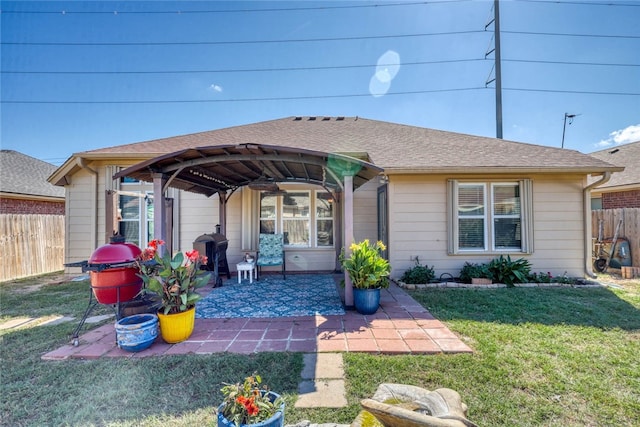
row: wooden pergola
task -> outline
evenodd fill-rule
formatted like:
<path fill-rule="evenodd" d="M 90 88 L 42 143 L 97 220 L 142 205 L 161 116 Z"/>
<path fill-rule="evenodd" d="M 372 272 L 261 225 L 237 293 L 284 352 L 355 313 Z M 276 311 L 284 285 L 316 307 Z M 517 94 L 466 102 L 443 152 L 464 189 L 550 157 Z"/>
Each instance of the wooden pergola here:
<path fill-rule="evenodd" d="M 383 169 L 350 155 L 342 153 L 328 153 L 285 147 L 247 143 L 238 145 L 225 145 L 191 148 L 164 155 L 141 162 L 117 173 L 114 178 L 129 177 L 139 180 L 153 183 L 154 199 L 154 237 L 165 240 L 171 231 L 167 225 L 165 206 L 165 191 L 170 187 L 201 194 L 210 197 L 217 194 L 219 198 L 219 215 L 222 234 L 226 234 L 226 211 L 227 201 L 236 190 L 245 186 L 252 188 L 269 188 L 281 183 L 308 183 L 320 186 L 332 193 L 336 201 L 342 201 L 344 222 L 341 233 L 336 236 L 336 250 L 344 246 L 347 251 L 353 240 L 353 192 L 367 182 L 382 173 Z M 353 305 L 352 284 L 345 273 L 345 305 Z"/>

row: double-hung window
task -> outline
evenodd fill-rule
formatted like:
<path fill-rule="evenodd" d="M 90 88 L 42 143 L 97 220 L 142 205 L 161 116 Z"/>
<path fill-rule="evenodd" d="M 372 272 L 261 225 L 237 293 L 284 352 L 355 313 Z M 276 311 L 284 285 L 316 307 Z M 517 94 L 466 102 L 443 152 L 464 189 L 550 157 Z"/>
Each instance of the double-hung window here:
<path fill-rule="evenodd" d="M 531 204 L 532 185 L 530 180 L 510 181 L 496 181 L 486 182 L 450 180 L 448 193 L 450 218 L 449 219 L 449 253 L 489 252 L 516 252 L 533 253 L 533 230 Z"/>
<path fill-rule="evenodd" d="M 118 206 L 119 233 L 125 237 L 127 242 L 133 243 L 139 246 L 145 246 L 153 237 L 153 223 L 154 219 L 153 204 L 153 194 L 151 185 L 133 180 L 129 178 L 123 178 L 121 182 L 124 191 L 119 191 Z"/>
<path fill-rule="evenodd" d="M 260 233 L 283 233 L 285 245 L 296 247 L 328 247 L 333 246 L 334 239 L 333 216 L 333 202 L 330 193 L 324 191 L 304 190 L 297 190 L 293 191 L 287 191 L 280 194 L 265 192 L 260 193 L 260 212 L 259 225 Z"/>

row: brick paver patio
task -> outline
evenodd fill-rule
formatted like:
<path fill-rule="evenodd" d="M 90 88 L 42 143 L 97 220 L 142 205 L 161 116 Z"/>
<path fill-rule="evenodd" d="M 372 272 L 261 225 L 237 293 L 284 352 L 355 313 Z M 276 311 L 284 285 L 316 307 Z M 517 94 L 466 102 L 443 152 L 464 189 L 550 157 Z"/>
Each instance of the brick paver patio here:
<path fill-rule="evenodd" d="M 382 291 L 381 308 L 373 315 L 367 316 L 348 310 L 345 315 L 269 318 L 196 319 L 194 332 L 188 340 L 177 344 L 167 344 L 159 337 L 151 347 L 138 353 L 123 351 L 116 346 L 114 323 L 106 324 L 81 335 L 77 348 L 70 344 L 45 354 L 42 358 L 46 360 L 56 360 L 72 358 L 92 359 L 103 357 L 147 357 L 177 354 L 208 354 L 225 352 L 247 354 L 259 352 L 357 352 L 393 354 L 471 353 L 472 349 L 404 291 L 392 283 L 390 288 Z"/>

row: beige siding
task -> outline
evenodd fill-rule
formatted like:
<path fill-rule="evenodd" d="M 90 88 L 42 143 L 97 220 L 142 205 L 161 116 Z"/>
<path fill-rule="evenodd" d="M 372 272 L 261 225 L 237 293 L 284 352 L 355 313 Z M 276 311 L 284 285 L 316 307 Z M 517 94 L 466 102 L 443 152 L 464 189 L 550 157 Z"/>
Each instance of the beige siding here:
<path fill-rule="evenodd" d="M 357 242 L 368 238 L 372 241 L 377 240 L 377 235 L 378 231 L 377 224 L 377 189 L 380 185 L 378 179 L 374 179 L 362 186 L 354 192 L 354 240 Z"/>
<path fill-rule="evenodd" d="M 465 261 L 487 262 L 499 254 L 463 255 L 447 255 L 447 178 L 468 178 L 443 176 L 391 175 L 389 182 L 389 239 L 390 259 L 393 267 L 392 276 L 397 277 L 414 264 L 413 258 L 417 255 L 422 264 L 435 267 L 437 277 L 445 272 L 456 276 Z M 532 262 L 534 271 L 548 271 L 555 275 L 566 273 L 572 276 L 582 276 L 584 267 L 583 180 L 581 176 L 543 175 L 519 176 L 515 175 L 504 179 L 533 179 L 534 253 L 526 257 Z M 96 247 L 105 243 L 105 188 L 108 178 L 108 162 L 89 164 L 98 174 L 96 187 L 93 175 L 88 170 L 81 170 L 74 175 L 71 183 L 66 187 L 67 207 L 67 233 L 65 249 L 65 263 L 87 259 Z M 207 197 L 187 192 L 180 192 L 177 203 L 178 219 L 178 242 L 176 249 L 190 250 L 196 237 L 204 233 L 212 233 L 219 222 L 218 196 Z M 377 240 L 377 190 L 380 181 L 376 179 L 363 186 L 354 193 L 354 240 L 359 241 L 367 238 Z M 335 249 L 299 249 L 287 251 L 287 270 L 292 271 L 318 271 L 333 270 L 335 262 Z M 229 241 L 228 260 L 233 271 L 244 253 L 241 236 L 243 212 L 242 193 L 238 191 L 230 197 L 227 207 L 227 237 Z M 485 180 L 497 177 L 483 176 L 476 179 Z M 121 164 L 124 168 L 136 162 Z M 510 254 L 518 258 L 522 254 Z"/>
<path fill-rule="evenodd" d="M 65 187 L 67 212 L 66 224 L 67 230 L 65 240 L 65 263 L 78 262 L 78 261 L 87 260 L 95 249 L 91 236 L 96 234 L 94 228 L 95 222 L 94 196 L 95 192 L 92 175 L 86 171 L 82 170 L 74 175 L 71 183 Z M 67 271 L 81 271 L 78 269 L 71 269 L 67 268 Z"/>
<path fill-rule="evenodd" d="M 209 198 L 199 194 L 182 191 L 179 194 L 179 224 L 174 224 L 174 226 L 179 226 L 179 239 L 176 250 L 191 250 L 193 247 L 193 241 L 199 236 L 206 233 L 215 233 L 216 226 L 219 222 L 218 197 L 214 196 Z"/>
<path fill-rule="evenodd" d="M 390 179 L 389 207 L 390 259 L 393 268 L 392 277 L 400 277 L 403 272 L 414 265 L 413 257 L 417 256 L 422 264 L 434 267 L 438 278 L 443 272 L 457 276 L 465 262 L 487 262 L 501 254 L 469 254 L 447 255 L 447 219 L 446 206 L 447 176 L 400 176 L 392 175 Z M 526 257 L 533 265 L 533 271 L 548 271 L 555 275 L 562 275 L 565 271 L 571 276 L 584 276 L 584 229 L 582 211 L 582 177 L 576 176 L 513 176 L 505 179 L 533 178 L 534 246 L 534 254 L 528 255 L 517 253 L 511 254 L 512 258 Z M 487 180 L 494 177 L 484 176 L 476 179 Z"/>

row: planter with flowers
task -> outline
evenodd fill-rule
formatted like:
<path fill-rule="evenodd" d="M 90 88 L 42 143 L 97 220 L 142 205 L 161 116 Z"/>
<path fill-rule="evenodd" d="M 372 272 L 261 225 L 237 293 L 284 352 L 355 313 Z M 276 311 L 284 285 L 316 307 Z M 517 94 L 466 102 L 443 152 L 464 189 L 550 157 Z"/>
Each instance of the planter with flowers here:
<path fill-rule="evenodd" d="M 177 253 L 172 257 L 167 251 L 161 256 L 157 248 L 165 243 L 161 240 L 154 240 L 150 242 L 148 247 L 143 250 L 138 260 L 140 275 L 144 282 L 146 291 L 155 292 L 161 298 L 161 305 L 158 314 L 161 336 L 168 343 L 175 343 L 187 340 L 193 331 L 195 320 L 195 304 L 202 297 L 195 291 L 209 282 L 211 274 L 199 268 L 207 262 L 206 256 L 201 256 L 197 250 Z"/>
<path fill-rule="evenodd" d="M 262 380 L 259 375 L 255 374 L 246 378 L 243 383 L 227 384 L 221 389 L 224 396 L 224 400 L 217 410 L 218 427 L 239 427 L 243 426 L 262 427 L 282 427 L 284 423 L 284 416 L 285 404 L 283 399 L 276 393 L 269 391 L 267 387 L 261 386 Z"/>
<path fill-rule="evenodd" d="M 354 298 L 354 304 L 357 311 L 362 314 L 372 314 L 376 312 L 379 307 L 380 299 L 380 289 L 389 287 L 389 278 L 391 267 L 388 261 L 382 256 L 382 252 L 386 249 L 383 243 L 379 241 L 372 245 L 368 239 L 366 239 L 359 243 L 355 243 L 350 246 L 350 250 L 351 254 L 347 257 L 342 253 L 340 257 L 341 265 L 348 274 L 353 286 Z"/>

